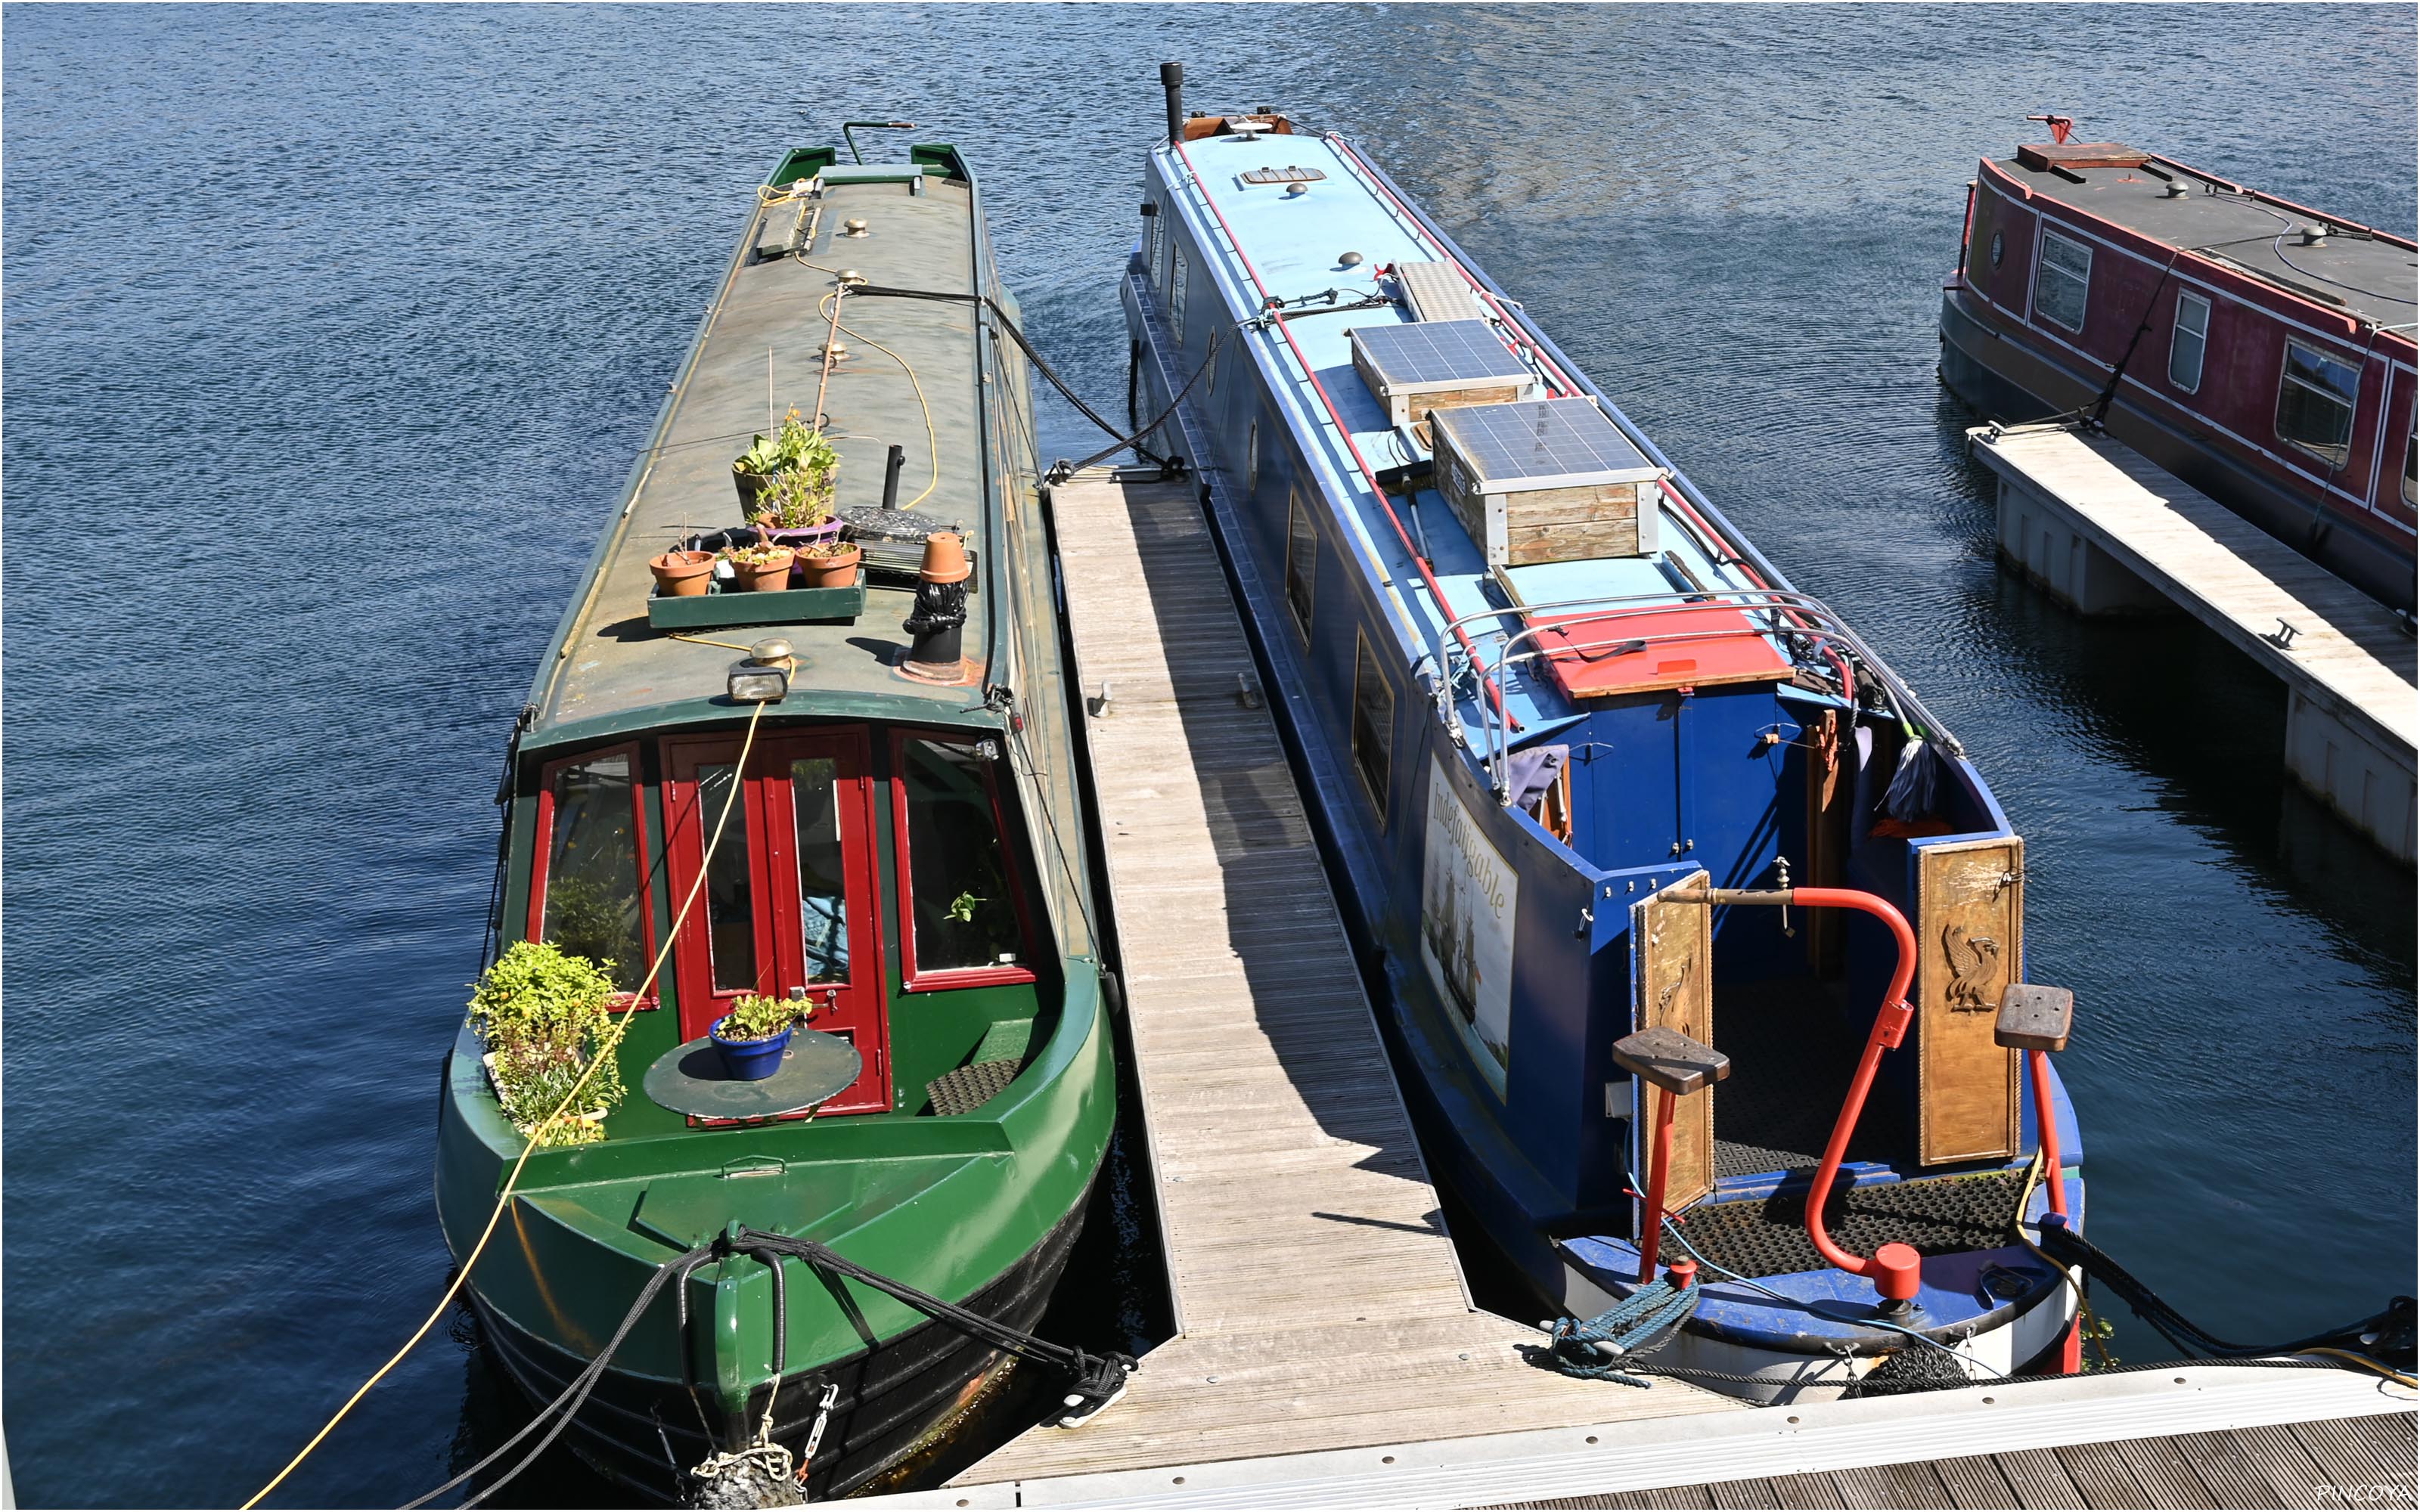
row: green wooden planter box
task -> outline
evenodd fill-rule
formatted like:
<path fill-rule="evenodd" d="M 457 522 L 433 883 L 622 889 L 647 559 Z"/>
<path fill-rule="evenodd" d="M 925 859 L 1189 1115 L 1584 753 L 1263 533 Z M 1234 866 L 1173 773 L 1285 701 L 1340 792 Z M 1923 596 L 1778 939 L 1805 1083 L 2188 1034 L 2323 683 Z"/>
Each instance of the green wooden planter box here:
<path fill-rule="evenodd" d="M 861 568 L 857 581 L 847 587 L 760 592 L 711 592 L 704 596 L 651 596 L 648 602 L 649 626 L 661 631 L 854 621 L 863 610 L 866 592 Z"/>

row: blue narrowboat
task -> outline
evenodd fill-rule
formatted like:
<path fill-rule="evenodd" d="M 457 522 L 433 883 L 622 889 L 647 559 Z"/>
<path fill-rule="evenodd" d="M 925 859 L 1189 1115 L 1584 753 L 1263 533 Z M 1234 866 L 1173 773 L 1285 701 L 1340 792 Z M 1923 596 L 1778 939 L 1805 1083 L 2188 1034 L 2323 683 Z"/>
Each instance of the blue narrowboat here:
<path fill-rule="evenodd" d="M 1148 153 L 1138 237 L 1123 279 L 1138 424 L 1158 416 L 1146 445 L 1196 475 L 1319 821 L 1345 914 L 1379 995 L 1431 1165 L 1463 1219 L 1546 1304 L 1580 1318 L 1695 1288 L 1654 1359 L 1767 1401 L 1812 1388 L 1878 1390 L 1895 1377 L 2076 1368 L 2079 1285 L 2032 1244 L 2041 1223 L 2082 1223 L 2081 1140 L 2049 1052 L 2063 1047 L 2072 1003 L 2024 979 L 2024 844 L 1953 735 L 1834 610 L 1794 588 L 1493 280 L 1354 143 L 1270 111 L 1187 116 L 1168 65 L 1168 138 Z"/>

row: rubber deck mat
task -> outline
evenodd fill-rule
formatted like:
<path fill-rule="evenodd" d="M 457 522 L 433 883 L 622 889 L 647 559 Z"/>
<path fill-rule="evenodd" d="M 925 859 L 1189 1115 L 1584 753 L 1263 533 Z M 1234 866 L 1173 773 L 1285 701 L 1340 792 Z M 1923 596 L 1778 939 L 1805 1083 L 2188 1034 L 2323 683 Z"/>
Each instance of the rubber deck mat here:
<path fill-rule="evenodd" d="M 1836 998 L 1823 985 L 1801 979 L 1716 987 L 1714 1019 L 1715 1046 L 1731 1057 L 1732 1074 L 1714 1088 L 1715 1175 L 1730 1177 L 1815 1168 L 1821 1160 L 1863 1046 L 1863 1036 L 1847 1026 Z M 1865 1108 L 1846 1159 L 1888 1162 L 1901 1154 L 1907 1137 L 1889 1089 L 1879 1085 Z"/>
<path fill-rule="evenodd" d="M 1014 1058 L 977 1062 L 956 1069 L 927 1084 L 927 1093 L 937 1116 L 949 1116 L 976 1110 L 1007 1088 L 1016 1075 L 1021 1063 Z"/>
<path fill-rule="evenodd" d="M 2011 1222 L 2026 1173 L 2016 1170 L 1964 1176 L 1938 1177 L 1834 1190 L 1826 1206 L 1826 1230 L 1837 1243 L 1854 1253 L 1869 1254 L 1885 1242 L 1908 1242 L 1925 1256 L 1994 1248 L 2012 1242 Z M 1713 1263 L 1751 1278 L 1827 1269 L 1804 1228 L 1805 1188 L 1767 1197 L 1700 1203 L 1683 1212 L 1683 1229 L 1690 1244 Z"/>

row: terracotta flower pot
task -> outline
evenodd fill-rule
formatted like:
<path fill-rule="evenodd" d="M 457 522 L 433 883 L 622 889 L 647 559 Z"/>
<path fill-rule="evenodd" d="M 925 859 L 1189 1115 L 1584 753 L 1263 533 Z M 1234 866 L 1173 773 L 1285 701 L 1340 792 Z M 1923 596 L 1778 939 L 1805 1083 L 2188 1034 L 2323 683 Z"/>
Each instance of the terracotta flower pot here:
<path fill-rule="evenodd" d="M 757 564 L 735 560 L 732 563 L 738 590 L 750 592 L 768 592 L 787 590 L 796 554 L 787 549 L 781 549 L 767 563 Z"/>
<path fill-rule="evenodd" d="M 806 579 L 805 586 L 809 588 L 845 588 L 854 584 L 861 559 L 861 550 L 853 544 L 830 556 L 809 556 L 799 559 Z"/>
<path fill-rule="evenodd" d="M 936 532 L 926 537 L 920 572 L 923 581 L 934 583 L 953 583 L 962 581 L 970 575 L 971 566 L 966 555 L 962 537 L 952 532 Z"/>
<path fill-rule="evenodd" d="M 675 550 L 652 558 L 649 564 L 660 594 L 666 596 L 700 596 L 706 594 L 716 560 L 715 553 L 696 550 Z"/>

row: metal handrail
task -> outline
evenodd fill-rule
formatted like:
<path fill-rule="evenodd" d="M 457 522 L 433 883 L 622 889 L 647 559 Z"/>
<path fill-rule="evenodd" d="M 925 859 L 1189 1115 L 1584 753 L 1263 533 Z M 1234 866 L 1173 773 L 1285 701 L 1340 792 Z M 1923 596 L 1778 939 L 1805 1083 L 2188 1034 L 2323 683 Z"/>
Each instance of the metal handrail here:
<path fill-rule="evenodd" d="M 1481 756 L 1499 802 L 1510 803 L 1505 767 L 1509 755 L 1509 732 L 1500 732 L 1490 715 L 1488 691 L 1500 702 L 1503 696 L 1501 674 L 1507 667 L 1565 653 L 1534 650 L 1512 655 L 1512 648 L 1549 630 L 1570 630 L 1573 619 L 1606 620 L 1714 607 L 1771 615 L 1776 623 L 1761 628 L 1752 622 L 1739 628 L 1680 632 L 1635 639 L 1636 645 L 1745 635 L 1807 638 L 1837 646 L 1868 671 L 1891 700 L 1894 713 L 1904 722 L 1917 723 L 1953 757 L 1963 755 L 1962 746 L 1906 685 L 1826 603 L 1793 589 L 1727 587 L 1601 595 L 1474 611 L 1454 617 L 1432 640 L 1431 653 L 1440 671 L 1437 715 L 1467 748 L 1453 703 L 1460 680 L 1453 648 L 1444 642 L 1448 632 L 1462 643 L 1461 669 L 1480 678 Z M 1481 629 L 1499 643 L 1494 665 L 1483 665 L 1466 626 L 1511 616 L 1528 621 L 1520 631 Z M 1563 610 L 1565 618 L 1541 623 L 1536 616 Z M 1854 703 L 1854 688 L 1844 688 L 1842 693 Z"/>

